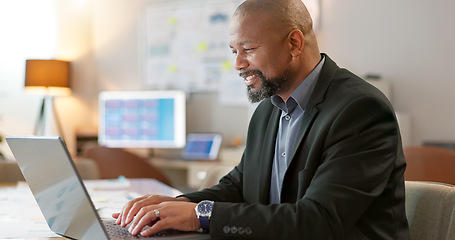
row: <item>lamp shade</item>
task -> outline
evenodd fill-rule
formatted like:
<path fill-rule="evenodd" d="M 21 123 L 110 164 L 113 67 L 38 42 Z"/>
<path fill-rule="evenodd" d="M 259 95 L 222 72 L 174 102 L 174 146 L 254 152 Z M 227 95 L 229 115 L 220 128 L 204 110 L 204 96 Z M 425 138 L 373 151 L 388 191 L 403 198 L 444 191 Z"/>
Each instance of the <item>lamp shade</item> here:
<path fill-rule="evenodd" d="M 47 94 L 52 95 L 66 95 L 70 93 L 69 84 L 69 62 L 60 60 L 42 60 L 32 59 L 30 60 L 26 60 L 25 87 L 30 89 L 31 88 L 38 88 L 45 89 Z"/>

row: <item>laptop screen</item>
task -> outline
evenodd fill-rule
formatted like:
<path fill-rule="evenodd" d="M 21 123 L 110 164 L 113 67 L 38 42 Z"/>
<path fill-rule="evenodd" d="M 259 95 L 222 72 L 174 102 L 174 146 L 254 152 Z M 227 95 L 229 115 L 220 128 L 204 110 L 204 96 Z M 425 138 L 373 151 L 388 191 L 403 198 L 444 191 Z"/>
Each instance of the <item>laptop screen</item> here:
<path fill-rule="evenodd" d="M 187 159 L 208 160 L 213 160 L 217 159 L 222 139 L 221 134 L 188 134 L 185 148 L 183 152 L 183 158 Z"/>
<path fill-rule="evenodd" d="M 51 230 L 61 235 L 77 239 L 108 239 L 98 215 L 78 174 L 62 139 L 58 137 L 7 137 L 6 139 L 21 170 Z"/>

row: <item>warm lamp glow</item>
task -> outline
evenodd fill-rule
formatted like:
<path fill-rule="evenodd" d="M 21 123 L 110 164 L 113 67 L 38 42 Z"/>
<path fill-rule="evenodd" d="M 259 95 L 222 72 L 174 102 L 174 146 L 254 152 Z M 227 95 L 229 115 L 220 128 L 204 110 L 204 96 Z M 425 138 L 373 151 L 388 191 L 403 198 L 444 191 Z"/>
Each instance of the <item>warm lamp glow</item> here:
<path fill-rule="evenodd" d="M 60 134 L 63 138 L 63 133 L 54 104 L 54 96 L 68 95 L 72 92 L 69 87 L 69 62 L 58 60 L 26 60 L 25 89 L 35 92 L 39 91 L 40 93 L 44 95 L 35 128 L 35 135 L 41 134 L 42 135 L 53 135 L 52 129 L 53 125 L 51 121 L 55 118 L 56 125 Z"/>
<path fill-rule="evenodd" d="M 26 60 L 25 87 L 27 91 L 38 92 L 54 96 L 68 95 L 72 92 L 69 87 L 69 62 L 65 61 L 57 60 Z"/>
<path fill-rule="evenodd" d="M 42 95 L 61 96 L 67 96 L 71 95 L 71 89 L 66 87 L 53 87 L 35 86 L 25 86 L 25 89 L 27 93 Z"/>

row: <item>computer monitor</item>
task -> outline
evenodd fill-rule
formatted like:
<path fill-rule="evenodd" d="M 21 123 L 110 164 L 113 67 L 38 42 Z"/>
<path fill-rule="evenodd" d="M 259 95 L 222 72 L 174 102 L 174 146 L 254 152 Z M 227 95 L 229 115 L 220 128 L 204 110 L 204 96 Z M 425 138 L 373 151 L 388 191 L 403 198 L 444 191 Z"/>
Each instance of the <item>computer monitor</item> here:
<path fill-rule="evenodd" d="M 99 120 L 98 141 L 100 145 L 115 148 L 184 148 L 186 140 L 186 110 L 185 106 L 186 102 L 185 93 L 181 91 L 108 91 L 99 93 Z"/>

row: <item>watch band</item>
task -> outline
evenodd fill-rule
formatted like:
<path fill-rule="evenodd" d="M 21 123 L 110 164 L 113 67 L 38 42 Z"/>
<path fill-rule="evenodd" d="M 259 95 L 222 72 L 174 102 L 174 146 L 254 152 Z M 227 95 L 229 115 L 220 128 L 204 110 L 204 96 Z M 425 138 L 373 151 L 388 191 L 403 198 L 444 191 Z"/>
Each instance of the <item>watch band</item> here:
<path fill-rule="evenodd" d="M 210 228 L 210 222 L 209 217 L 205 217 L 201 216 L 199 218 L 200 225 L 202 229 L 204 232 L 208 232 Z"/>

